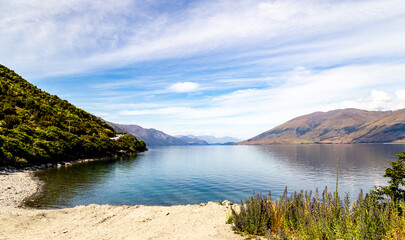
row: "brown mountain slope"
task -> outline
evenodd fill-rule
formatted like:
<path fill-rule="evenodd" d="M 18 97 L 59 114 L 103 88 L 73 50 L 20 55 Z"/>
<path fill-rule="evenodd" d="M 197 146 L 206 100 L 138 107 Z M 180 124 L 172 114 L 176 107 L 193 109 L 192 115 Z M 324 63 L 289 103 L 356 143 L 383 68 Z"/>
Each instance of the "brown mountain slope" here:
<path fill-rule="evenodd" d="M 351 134 L 347 137 L 352 138 L 354 143 L 384 142 L 390 142 L 405 143 L 405 109 L 401 109 L 393 112 L 389 115 L 383 118 L 363 125 L 358 131 Z"/>
<path fill-rule="evenodd" d="M 240 143 L 241 144 L 290 144 L 313 143 L 358 143 L 381 142 L 400 142 L 405 141 L 405 109 L 394 111 L 368 111 L 356 109 L 343 109 L 341 110 L 335 110 L 327 112 L 317 112 L 295 118 L 283 124 L 252 138 Z"/>

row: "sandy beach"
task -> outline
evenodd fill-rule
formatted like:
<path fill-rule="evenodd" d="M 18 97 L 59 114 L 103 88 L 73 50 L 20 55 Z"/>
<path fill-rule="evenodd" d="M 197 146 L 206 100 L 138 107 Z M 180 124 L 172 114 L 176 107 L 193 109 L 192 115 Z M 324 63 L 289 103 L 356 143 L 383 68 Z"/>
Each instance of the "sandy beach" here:
<path fill-rule="evenodd" d="M 33 179 L 31 172 L 8 173 L 0 172 L 0 239 L 122 239 L 244 239 L 243 237 L 233 233 L 230 225 L 225 223 L 229 212 L 229 207 L 212 202 L 205 204 L 167 207 L 159 206 L 114 206 L 93 204 L 85 206 L 79 206 L 72 208 L 47 210 L 29 209 L 21 207 L 23 201 L 37 192 L 40 187 L 39 183 Z"/>

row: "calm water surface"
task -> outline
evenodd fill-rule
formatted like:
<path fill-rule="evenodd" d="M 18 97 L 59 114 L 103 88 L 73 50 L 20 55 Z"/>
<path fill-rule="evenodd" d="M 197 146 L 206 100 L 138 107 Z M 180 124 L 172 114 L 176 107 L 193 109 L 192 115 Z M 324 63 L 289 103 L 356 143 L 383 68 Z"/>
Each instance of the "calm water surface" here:
<path fill-rule="evenodd" d="M 270 189 L 274 197 L 280 196 L 287 185 L 289 192 L 302 189 L 307 190 L 323 189 L 327 185 L 331 191 L 335 189 L 336 171 L 336 158 L 339 158 L 339 193 L 349 192 L 353 200 L 362 188 L 366 192 L 377 184 L 387 184 L 382 175 L 389 160 L 396 160 L 395 154 L 405 151 L 405 145 L 387 144 L 365 144 L 363 145 L 281 145 L 259 146 L 176 146 L 152 148 L 147 152 L 128 158 L 104 160 L 38 171 L 35 176 L 46 183 L 42 194 L 28 205 L 43 208 L 60 208 L 95 203 L 100 204 L 123 205 L 166 205 L 197 204 L 202 202 L 228 200 L 237 202 L 251 195 L 253 191 L 267 193 Z"/>

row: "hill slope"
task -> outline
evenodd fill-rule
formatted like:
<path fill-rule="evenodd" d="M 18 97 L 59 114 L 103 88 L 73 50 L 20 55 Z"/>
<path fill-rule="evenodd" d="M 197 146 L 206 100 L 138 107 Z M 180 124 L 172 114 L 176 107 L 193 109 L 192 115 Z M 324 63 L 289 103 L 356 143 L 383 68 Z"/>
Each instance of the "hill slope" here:
<path fill-rule="evenodd" d="M 87 157 L 99 157 L 114 154 L 122 150 L 133 152 L 146 150 L 145 143 L 127 134 L 117 141 L 109 139 L 115 134 L 111 127 L 96 117 L 55 96 L 40 90 L 3 65 L 0 65 L 0 165 L 20 165 L 48 163 Z"/>
<path fill-rule="evenodd" d="M 106 121 L 106 122 L 118 132 L 124 132 L 132 135 L 138 138 L 143 140 L 149 146 L 155 146 L 178 145 L 189 145 L 187 142 L 180 139 L 167 134 L 161 131 L 154 129 L 146 129 L 141 127 L 137 125 L 130 125 L 118 124 Z"/>
<path fill-rule="evenodd" d="M 373 143 L 396 142 L 405 142 L 405 109 L 394 111 L 369 111 L 354 109 L 344 109 L 340 110 L 335 110 L 327 112 L 317 112 L 295 118 L 283 124 L 252 138 L 240 143 L 241 144 L 289 144 L 312 143 Z"/>

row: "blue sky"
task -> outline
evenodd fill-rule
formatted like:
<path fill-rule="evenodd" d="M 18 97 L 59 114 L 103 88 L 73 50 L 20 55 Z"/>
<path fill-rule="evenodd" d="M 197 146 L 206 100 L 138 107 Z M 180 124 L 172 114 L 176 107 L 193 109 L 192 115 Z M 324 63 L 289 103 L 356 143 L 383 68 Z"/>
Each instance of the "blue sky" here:
<path fill-rule="evenodd" d="M 43 90 L 56 95 L 91 113 L 113 122 L 138 125 L 148 128 L 155 128 L 173 135 L 184 134 L 230 136 L 247 139 L 299 115 L 320 111 L 351 107 L 369 110 L 395 110 L 405 107 L 405 5 L 403 0 L 359 1 L 319 1 L 315 0 L 255 1 L 153 1 L 122 0 L 118 1 L 90 0 L 2 0 L 0 4 L 0 63 L 12 69 Z"/>

